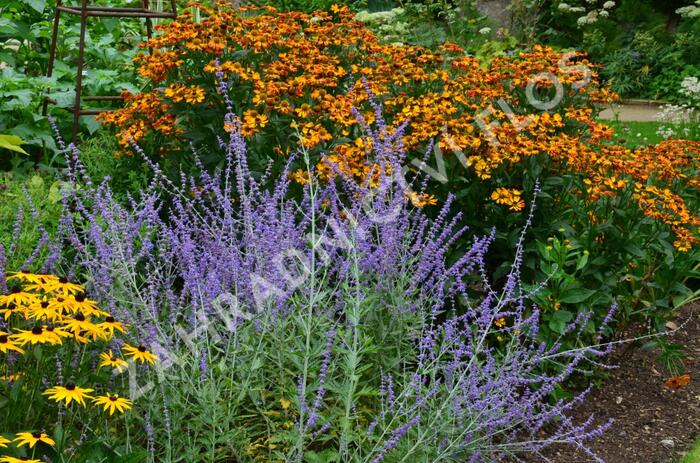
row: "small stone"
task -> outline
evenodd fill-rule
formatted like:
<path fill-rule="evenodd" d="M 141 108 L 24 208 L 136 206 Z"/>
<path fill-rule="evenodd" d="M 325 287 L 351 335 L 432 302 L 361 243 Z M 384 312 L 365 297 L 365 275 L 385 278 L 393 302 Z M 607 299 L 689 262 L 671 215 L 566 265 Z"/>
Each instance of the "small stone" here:
<path fill-rule="evenodd" d="M 623 398 L 619 396 L 617 396 L 615 400 L 615 403 L 619 405 L 623 400 Z"/>
<path fill-rule="evenodd" d="M 660 442 L 662 446 L 669 449 L 675 447 L 675 443 L 673 439 L 664 439 L 660 441 Z"/>

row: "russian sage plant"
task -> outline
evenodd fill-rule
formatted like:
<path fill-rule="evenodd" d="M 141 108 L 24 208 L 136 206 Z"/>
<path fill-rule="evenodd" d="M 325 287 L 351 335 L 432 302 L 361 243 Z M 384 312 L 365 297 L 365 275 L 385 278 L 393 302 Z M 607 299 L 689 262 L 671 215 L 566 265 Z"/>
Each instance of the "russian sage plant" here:
<path fill-rule="evenodd" d="M 132 367 L 128 374 L 135 411 L 127 422 L 127 446 L 147 448 L 151 461 L 215 462 L 256 461 L 341 462 L 488 462 L 534 454 L 554 443 L 574 445 L 595 459 L 585 444 L 609 426 L 573 422 L 568 413 L 578 400 L 552 400 L 551 393 L 573 373 L 609 350 L 603 345 L 566 351 L 538 340 L 539 312 L 519 283 L 524 233 L 516 251 L 517 257 L 503 288 L 491 287 L 483 260 L 495 235 L 475 236 L 455 260 L 453 244 L 467 232 L 460 226 L 461 214 L 450 214 L 451 198 L 434 217 L 410 204 L 424 180 L 403 178 L 402 129 L 390 132 L 376 107 L 376 128 L 362 123 L 372 141 L 374 174 L 366 184 L 358 184 L 337 170 L 332 182 L 318 183 L 310 166 L 302 195 L 291 195 L 289 181 L 290 164 L 279 179 L 255 178 L 248 168 L 245 143 L 237 117 L 230 111 L 225 120 L 229 138 L 219 142 L 228 159 L 222 170 L 172 182 L 153 163 L 154 182 L 124 205 L 115 199 L 107 179 L 96 185 L 87 176 L 74 146 L 63 147 L 69 154 L 68 181 L 72 184 L 63 197 L 65 212 L 54 240 L 41 243 L 50 250 L 46 268 L 61 268 L 69 278 L 79 274 L 109 311 L 131 326 L 129 343 L 146 347 L 159 357 L 156 370 Z M 584 310 L 567 328 L 567 333 L 583 330 L 589 319 Z"/>

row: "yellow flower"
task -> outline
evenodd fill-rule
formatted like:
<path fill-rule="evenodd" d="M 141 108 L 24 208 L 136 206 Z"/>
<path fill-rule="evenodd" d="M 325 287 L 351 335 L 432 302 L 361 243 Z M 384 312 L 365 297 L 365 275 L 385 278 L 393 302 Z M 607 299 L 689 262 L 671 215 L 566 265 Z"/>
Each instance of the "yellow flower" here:
<path fill-rule="evenodd" d="M 11 281 L 15 280 L 36 285 L 39 284 L 45 284 L 56 281 L 57 279 L 54 275 L 40 274 L 35 274 L 29 273 L 22 271 L 12 273 L 9 277 L 8 275 L 7 281 Z"/>
<path fill-rule="evenodd" d="M 115 410 L 118 410 L 121 414 L 132 408 L 132 402 L 125 398 L 120 397 L 115 394 L 111 394 L 103 396 L 99 396 L 93 399 L 93 403 L 97 405 L 103 405 L 105 411 L 110 411 L 110 416 L 113 415 Z"/>
<path fill-rule="evenodd" d="M 105 333 L 109 333 L 110 336 L 113 336 L 115 331 L 119 331 L 123 334 L 126 333 L 126 328 L 129 326 L 117 321 L 111 316 L 107 316 L 104 322 L 97 324 L 97 327 Z"/>
<path fill-rule="evenodd" d="M 49 437 L 46 433 L 40 432 L 31 433 L 27 432 L 17 433 L 17 436 L 12 442 L 17 442 L 17 447 L 21 447 L 28 444 L 31 449 L 39 442 L 43 442 L 51 446 L 55 446 L 55 441 Z"/>
<path fill-rule="evenodd" d="M 4 456 L 0 457 L 0 463 L 43 463 L 39 460 L 35 459 L 29 459 L 25 457 L 18 458 L 10 456 Z"/>
<path fill-rule="evenodd" d="M 29 307 L 27 314 L 28 318 L 39 320 L 44 319 L 51 321 L 55 321 L 57 319 L 61 317 L 61 312 L 56 309 L 54 305 L 54 308 L 49 301 L 45 299 Z"/>
<path fill-rule="evenodd" d="M 84 289 L 81 285 L 70 282 L 67 278 L 62 277 L 56 280 L 45 285 L 44 291 L 64 296 L 73 295 L 84 293 Z"/>
<path fill-rule="evenodd" d="M 99 327 L 91 322 L 81 313 L 77 313 L 73 318 L 62 320 L 63 327 L 79 338 L 82 333 L 94 340 L 101 337 L 105 337 L 105 332 Z"/>
<path fill-rule="evenodd" d="M 110 349 L 109 352 L 100 354 L 100 357 L 102 360 L 99 365 L 100 369 L 102 367 L 113 368 L 117 370 L 120 374 L 128 366 L 127 362 L 124 360 L 115 356 Z"/>
<path fill-rule="evenodd" d="M 509 206 L 509 209 L 513 211 L 522 211 L 525 207 L 525 202 L 522 200 L 520 191 L 516 189 L 498 188 L 491 194 L 491 199 L 498 204 Z"/>
<path fill-rule="evenodd" d="M 12 442 L 11 441 L 1 436 L 0 437 L 0 448 L 6 448 L 8 443 Z"/>
<path fill-rule="evenodd" d="M 66 308 L 73 313 L 81 313 L 86 316 L 107 316 L 110 315 L 106 312 L 99 310 L 96 302 L 86 298 L 86 297 L 82 292 L 74 296 L 68 296 L 66 300 Z"/>
<path fill-rule="evenodd" d="M 154 364 L 157 359 L 156 355 L 148 351 L 144 345 L 142 344 L 137 347 L 135 347 L 125 344 L 124 346 L 124 350 L 134 361 L 138 361 L 142 363 L 149 363 Z"/>
<path fill-rule="evenodd" d="M 63 344 L 60 338 L 54 331 L 45 329 L 41 326 L 36 326 L 30 330 L 19 330 L 19 334 L 11 335 L 11 338 L 17 341 L 22 346 L 23 346 L 29 343 L 32 345 L 41 344 L 50 344 L 54 345 Z"/>
<path fill-rule="evenodd" d="M 34 294 L 23 292 L 17 289 L 13 289 L 9 294 L 5 295 L 0 295 L 0 305 L 5 306 L 9 306 L 13 304 L 19 306 L 29 306 L 36 302 L 37 298 Z"/>
<path fill-rule="evenodd" d="M 27 311 L 26 308 L 18 306 L 14 303 L 11 303 L 6 306 L 6 309 L 0 309 L 0 313 L 2 313 L 5 321 L 7 321 L 13 314 L 22 313 L 26 316 Z"/>
<path fill-rule="evenodd" d="M 17 343 L 10 339 L 8 333 L 0 332 L 0 352 L 6 353 L 11 350 L 22 354 L 25 352 L 17 344 Z"/>
<path fill-rule="evenodd" d="M 437 204 L 437 199 L 432 195 L 425 193 L 410 192 L 407 196 L 408 198 L 414 206 L 418 208 L 422 208 L 428 205 L 433 205 Z"/>
<path fill-rule="evenodd" d="M 71 401 L 75 401 L 85 407 L 85 398 L 93 398 L 87 394 L 94 391 L 94 389 L 77 387 L 75 384 L 70 383 L 65 386 L 56 386 L 48 389 L 42 394 L 50 396 L 48 398 L 58 402 L 65 401 L 66 405 L 69 405 Z"/>
<path fill-rule="evenodd" d="M 503 317 L 500 318 L 494 321 L 494 323 L 497 327 L 502 328 L 506 326 L 506 319 Z"/>

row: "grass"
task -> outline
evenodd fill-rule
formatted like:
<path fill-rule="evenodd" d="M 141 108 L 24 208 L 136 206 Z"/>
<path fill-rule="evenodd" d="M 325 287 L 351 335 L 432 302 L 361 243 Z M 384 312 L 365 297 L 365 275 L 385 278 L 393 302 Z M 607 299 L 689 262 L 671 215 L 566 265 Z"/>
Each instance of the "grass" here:
<path fill-rule="evenodd" d="M 630 121 L 601 120 L 601 122 L 614 128 L 613 141 L 633 149 L 643 146 L 660 143 L 664 138 L 657 133 L 661 126 L 668 125 L 653 121 L 646 121 L 644 122 Z M 700 130 L 691 130 L 685 138 L 692 140 L 700 140 Z M 680 126 L 675 129 L 680 133 L 685 126 Z"/>
<path fill-rule="evenodd" d="M 662 124 L 654 121 L 650 122 L 620 121 L 606 120 L 600 122 L 602 122 L 614 128 L 615 132 L 613 140 L 630 148 L 635 148 L 652 144 L 656 144 L 662 141 L 663 137 L 657 134 L 657 131 Z"/>
<path fill-rule="evenodd" d="M 700 438 L 698 438 L 689 452 L 681 459 L 679 463 L 700 463 Z"/>

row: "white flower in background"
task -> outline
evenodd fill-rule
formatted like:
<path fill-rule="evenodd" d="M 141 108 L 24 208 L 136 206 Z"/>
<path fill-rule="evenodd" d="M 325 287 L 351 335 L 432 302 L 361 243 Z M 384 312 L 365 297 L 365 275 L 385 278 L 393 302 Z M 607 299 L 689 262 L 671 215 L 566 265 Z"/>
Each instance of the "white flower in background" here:
<path fill-rule="evenodd" d="M 482 35 L 486 35 L 491 33 L 491 28 L 489 27 L 484 27 L 477 32 Z"/>
<path fill-rule="evenodd" d="M 615 7 L 616 3 L 613 1 L 606 1 L 603 5 L 603 9 L 607 10 L 612 8 Z"/>
<path fill-rule="evenodd" d="M 609 16 L 609 12 L 605 10 L 603 10 L 599 12 L 600 17 L 607 18 Z"/>
<path fill-rule="evenodd" d="M 680 14 L 681 16 L 689 18 L 693 18 L 700 17 L 700 0 L 696 0 L 695 5 L 692 5 L 680 8 L 676 10 L 676 13 Z"/>

